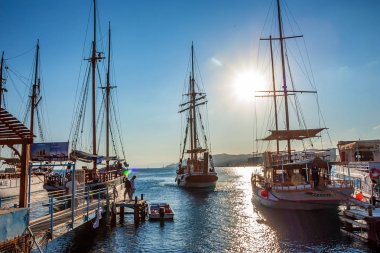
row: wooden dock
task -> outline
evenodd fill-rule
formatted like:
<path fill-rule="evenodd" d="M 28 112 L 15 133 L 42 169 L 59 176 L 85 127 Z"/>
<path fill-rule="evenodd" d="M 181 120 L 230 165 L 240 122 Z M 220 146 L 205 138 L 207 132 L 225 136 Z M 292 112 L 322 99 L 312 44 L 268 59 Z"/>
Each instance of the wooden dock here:
<path fill-rule="evenodd" d="M 134 200 L 122 201 L 115 203 L 115 207 L 111 209 L 111 224 L 114 224 L 116 221 L 116 214 L 119 214 L 120 219 L 120 223 L 124 223 L 124 215 L 127 214 L 131 214 L 133 213 L 134 217 L 134 224 L 137 226 L 140 222 L 144 222 L 146 219 L 147 214 L 148 210 L 148 205 L 146 201 L 144 200 L 144 196 L 142 193 L 140 201 L 137 196 L 136 196 Z M 133 212 L 127 212 L 125 208 L 133 209 Z M 119 210 L 116 209 L 119 208 Z"/>
<path fill-rule="evenodd" d="M 340 218 L 344 225 L 341 229 L 342 232 L 352 237 L 360 240 L 367 243 L 375 245 L 380 247 L 380 208 L 376 208 L 372 205 L 352 198 L 348 200 L 346 208 L 340 216 Z"/>

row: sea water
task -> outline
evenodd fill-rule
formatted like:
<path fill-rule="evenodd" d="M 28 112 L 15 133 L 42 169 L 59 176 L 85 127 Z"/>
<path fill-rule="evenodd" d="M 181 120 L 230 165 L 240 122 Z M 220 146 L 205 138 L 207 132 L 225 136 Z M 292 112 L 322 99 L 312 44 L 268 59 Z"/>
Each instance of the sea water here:
<path fill-rule="evenodd" d="M 124 224 L 120 225 L 118 220 L 115 228 L 106 223 L 98 229 L 94 229 L 89 225 L 72 231 L 48 244 L 43 250 L 47 249 L 47 252 L 153 252 L 334 252 L 377 252 L 360 241 L 350 239 L 340 231 L 341 224 L 338 217 L 338 210 L 311 212 L 299 212 L 272 210 L 260 206 L 252 200 L 252 189 L 250 181 L 251 174 L 256 168 L 216 168 L 219 179 L 215 189 L 201 190 L 188 190 L 177 186 L 175 182 L 175 168 L 145 169 L 136 169 L 132 174 L 136 175 L 136 195 L 144 194 L 144 198 L 149 202 L 168 202 L 176 213 L 173 221 L 161 222 L 146 222 L 137 227 L 133 226 L 133 215 L 126 215 Z"/>

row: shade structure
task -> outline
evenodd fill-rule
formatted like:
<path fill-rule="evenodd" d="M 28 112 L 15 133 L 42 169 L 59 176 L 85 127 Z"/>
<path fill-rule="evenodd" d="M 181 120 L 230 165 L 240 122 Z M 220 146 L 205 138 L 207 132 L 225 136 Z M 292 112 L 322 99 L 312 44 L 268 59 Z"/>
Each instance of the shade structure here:
<path fill-rule="evenodd" d="M 313 129 L 293 130 L 270 130 L 271 134 L 262 140 L 270 141 L 273 140 L 304 140 L 302 139 L 317 137 L 317 134 L 326 129 L 327 128 L 315 128 L 317 129 Z"/>
<path fill-rule="evenodd" d="M 21 165 L 20 185 L 19 202 L 19 207 L 23 208 L 28 206 L 27 205 L 28 173 L 29 153 L 30 146 L 33 142 L 33 133 L 27 128 L 17 119 L 3 108 L 0 108 L 0 145 L 4 145 L 11 146 L 15 145 L 20 144 L 22 145 L 20 157 Z"/>
<path fill-rule="evenodd" d="M 31 144 L 33 141 L 33 135 L 29 129 L 24 126 L 21 122 L 3 108 L 0 108 L 0 145 L 4 145 L 27 144 Z"/>

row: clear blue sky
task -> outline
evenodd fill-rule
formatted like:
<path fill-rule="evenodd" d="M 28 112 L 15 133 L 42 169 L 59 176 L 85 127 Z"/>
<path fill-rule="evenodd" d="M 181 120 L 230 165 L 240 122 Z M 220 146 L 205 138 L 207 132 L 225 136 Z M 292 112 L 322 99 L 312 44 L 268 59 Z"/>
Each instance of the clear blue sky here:
<path fill-rule="evenodd" d="M 99 23 L 104 37 L 110 20 L 113 36 L 114 69 L 127 156 L 132 166 L 148 166 L 161 165 L 177 161 L 179 154 L 180 117 L 177 112 L 186 73 L 191 42 L 194 41 L 198 62 L 209 101 L 209 118 L 212 148 L 213 153 L 252 153 L 253 140 L 253 102 L 239 99 L 233 84 L 238 73 L 257 65 L 259 39 L 272 0 L 200 0 L 186 1 L 166 0 L 112 1 L 98 0 Z M 286 4 L 297 21 L 305 38 L 318 91 L 322 111 L 335 147 L 337 140 L 380 138 L 380 112 L 379 108 L 380 78 L 380 1 L 374 0 L 328 0 L 308 1 L 286 0 Z M 33 58 L 33 51 L 16 58 L 12 58 L 34 47 L 36 40 L 40 39 L 42 75 L 44 88 L 44 102 L 47 108 L 49 140 L 54 141 L 66 141 L 69 136 L 75 95 L 82 58 L 83 47 L 87 55 L 90 46 L 91 32 L 85 37 L 92 0 L 67 0 L 63 1 L 41 0 L 0 0 L 0 50 L 4 50 L 8 63 L 25 76 L 30 76 Z M 8 110 L 18 116 L 21 103 L 12 83 L 7 83 Z M 25 86 L 16 82 L 23 96 Z"/>

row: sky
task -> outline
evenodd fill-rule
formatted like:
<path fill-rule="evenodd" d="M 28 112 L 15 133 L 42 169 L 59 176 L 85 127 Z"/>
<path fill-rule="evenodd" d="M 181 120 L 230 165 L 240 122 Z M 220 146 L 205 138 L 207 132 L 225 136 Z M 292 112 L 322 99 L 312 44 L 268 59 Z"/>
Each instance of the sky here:
<path fill-rule="evenodd" d="M 131 166 L 144 167 L 161 166 L 178 161 L 180 140 L 180 117 L 178 109 L 187 72 L 191 43 L 194 42 L 196 55 L 204 86 L 208 96 L 208 114 L 212 149 L 213 153 L 245 154 L 254 152 L 255 127 L 263 122 L 253 116 L 256 107 L 258 117 L 264 113 L 262 99 L 244 96 L 249 92 L 238 84 L 245 72 L 255 73 L 256 77 L 249 89 L 261 89 L 270 84 L 268 73 L 259 68 L 263 49 L 269 46 L 258 39 L 270 35 L 265 29 L 270 23 L 274 0 L 166 0 L 112 1 L 98 0 L 99 45 L 105 44 L 108 22 L 111 21 L 114 83 L 117 87 L 117 91 L 125 151 Z M 338 140 L 380 139 L 380 112 L 378 103 L 380 91 L 380 26 L 380 1 L 374 0 L 324 0 L 312 1 L 284 0 L 284 5 L 296 22 L 297 31 L 303 34 L 312 71 L 318 93 L 319 105 L 331 138 L 330 146 L 335 147 Z M 85 65 L 83 58 L 89 55 L 92 34 L 90 14 L 92 6 L 92 0 L 68 0 L 62 1 L 40 0 L 0 0 L 0 50 L 4 51 L 7 64 L 27 78 L 31 77 L 36 40 L 40 41 L 43 102 L 46 109 L 46 123 L 49 141 L 67 141 L 69 137 L 81 68 Z M 25 105 L 26 83 L 10 78 L 7 82 L 7 109 L 19 118 Z M 292 35 L 292 30 L 287 27 L 284 18 L 284 29 Z M 307 118 L 313 118 L 313 114 L 303 111 Z M 294 71 L 295 78 L 300 72 Z M 259 83 L 267 83 L 260 87 Z"/>

